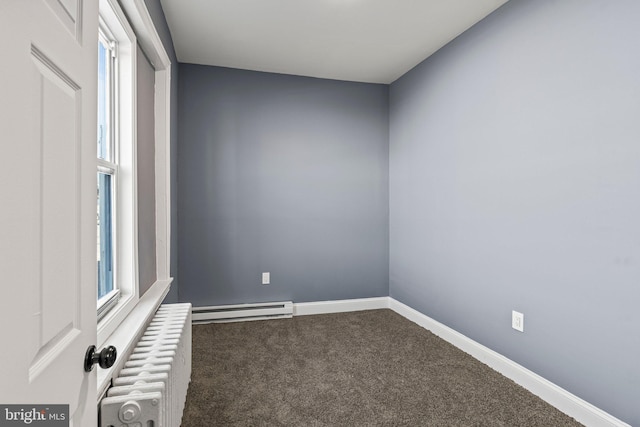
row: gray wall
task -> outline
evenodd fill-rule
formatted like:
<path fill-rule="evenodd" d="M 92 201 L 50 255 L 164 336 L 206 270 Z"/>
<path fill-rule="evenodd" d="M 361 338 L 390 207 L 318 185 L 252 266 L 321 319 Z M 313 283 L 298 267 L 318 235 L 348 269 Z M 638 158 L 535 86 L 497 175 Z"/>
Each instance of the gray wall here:
<path fill-rule="evenodd" d="M 140 295 L 144 294 L 155 282 L 157 278 L 156 269 L 156 262 L 155 179 L 155 130 L 154 107 L 155 85 L 155 70 L 138 45 L 137 50 L 137 172 L 138 198 L 138 241 L 139 285 Z"/>
<path fill-rule="evenodd" d="M 178 182 L 180 299 L 196 306 L 221 304 L 291 300 L 295 302 L 381 296 L 388 295 L 388 86 L 325 80 L 193 65 L 180 64 Z M 271 272 L 271 285 L 261 286 L 261 272 Z"/>
<path fill-rule="evenodd" d="M 172 38 L 161 5 L 160 0 L 144 0 L 153 22 L 171 62 L 171 119 L 170 127 L 171 131 L 170 140 L 170 149 L 171 163 L 170 167 L 171 179 L 171 236 L 170 273 L 174 280 L 169 293 L 165 299 L 165 303 L 178 302 L 179 283 L 178 270 L 178 243 L 177 239 L 178 233 L 177 188 L 177 157 L 178 135 L 178 77 L 179 69 Z"/>
<path fill-rule="evenodd" d="M 597 0 L 529 1 L 513 0 L 390 86 L 390 295 L 526 367 L 632 425 L 640 425 L 640 337 L 638 315 L 640 293 L 640 2 L 629 0 L 612 2 Z M 525 314 L 525 333 L 517 332 L 510 327 L 511 309 Z"/>

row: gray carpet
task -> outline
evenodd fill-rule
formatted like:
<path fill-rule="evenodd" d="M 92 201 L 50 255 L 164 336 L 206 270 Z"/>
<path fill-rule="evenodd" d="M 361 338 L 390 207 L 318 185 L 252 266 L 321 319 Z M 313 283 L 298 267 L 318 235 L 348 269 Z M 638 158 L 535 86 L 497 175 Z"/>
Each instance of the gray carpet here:
<path fill-rule="evenodd" d="M 290 319 L 193 326 L 193 370 L 182 427 L 218 426 L 580 426 L 577 422 L 490 368 L 429 332 L 390 310 L 374 310 L 360 312 L 297 317 Z"/>

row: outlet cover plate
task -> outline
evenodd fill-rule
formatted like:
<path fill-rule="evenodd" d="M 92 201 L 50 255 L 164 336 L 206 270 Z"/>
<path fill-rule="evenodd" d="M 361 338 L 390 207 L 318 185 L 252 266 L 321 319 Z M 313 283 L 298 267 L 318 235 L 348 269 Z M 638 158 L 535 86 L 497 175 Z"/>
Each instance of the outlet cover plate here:
<path fill-rule="evenodd" d="M 521 332 L 524 332 L 524 314 L 516 311 L 512 311 L 512 328 Z"/>
<path fill-rule="evenodd" d="M 263 272 L 262 275 L 262 283 L 263 285 L 267 285 L 270 284 L 270 272 Z"/>

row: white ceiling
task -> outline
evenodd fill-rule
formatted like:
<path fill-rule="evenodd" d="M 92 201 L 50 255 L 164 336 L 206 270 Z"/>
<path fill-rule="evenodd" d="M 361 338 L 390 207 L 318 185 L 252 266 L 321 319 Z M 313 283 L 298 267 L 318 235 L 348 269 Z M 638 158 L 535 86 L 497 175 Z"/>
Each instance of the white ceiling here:
<path fill-rule="evenodd" d="M 508 0 L 161 0 L 180 62 L 343 80 L 389 84 L 503 4 Z"/>

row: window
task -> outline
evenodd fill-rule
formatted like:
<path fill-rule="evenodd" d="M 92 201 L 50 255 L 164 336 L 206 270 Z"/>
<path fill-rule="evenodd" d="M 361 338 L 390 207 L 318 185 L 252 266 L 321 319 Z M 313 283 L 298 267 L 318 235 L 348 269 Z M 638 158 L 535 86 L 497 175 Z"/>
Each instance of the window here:
<path fill-rule="evenodd" d="M 100 0 L 97 73 L 98 88 L 97 95 L 97 130 L 96 149 L 97 155 L 96 218 L 97 246 L 96 250 L 97 272 L 97 295 L 98 341 L 103 342 L 131 311 L 138 301 L 136 167 L 135 109 L 136 51 L 136 37 L 117 1 L 111 0 Z"/>
<path fill-rule="evenodd" d="M 97 304 L 99 321 L 119 300 L 120 292 L 114 278 L 115 262 L 114 249 L 115 214 L 116 187 L 118 166 L 117 161 L 117 144 L 115 120 L 117 113 L 115 72 L 117 68 L 116 42 L 108 36 L 105 29 L 101 28 L 99 33 L 98 46 L 98 123 L 97 146 L 98 167 L 97 174 L 97 279 Z"/>

